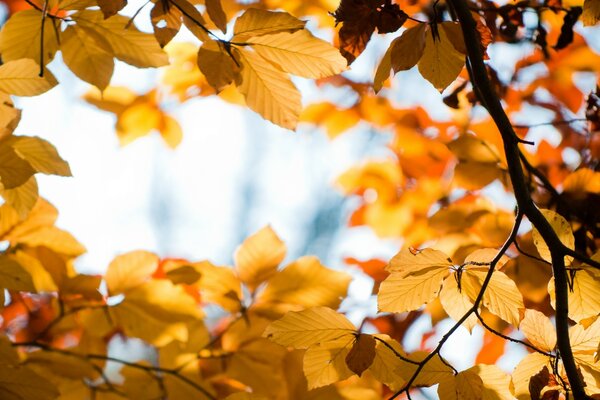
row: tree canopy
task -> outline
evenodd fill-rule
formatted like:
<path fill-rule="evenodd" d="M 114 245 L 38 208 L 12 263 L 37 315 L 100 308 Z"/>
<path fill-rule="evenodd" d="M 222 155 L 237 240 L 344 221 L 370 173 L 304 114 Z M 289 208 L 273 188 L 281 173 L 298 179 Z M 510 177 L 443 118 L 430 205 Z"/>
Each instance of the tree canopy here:
<path fill-rule="evenodd" d="M 600 44 L 600 0 L 433 0 L 255 0 L 155 0 L 128 5 L 126 0 L 4 0 L 5 18 L 0 33 L 0 243 L 0 313 L 0 398 L 13 400 L 214 399 L 365 399 L 428 398 L 436 394 L 441 399 L 600 399 Z M 59 211 L 38 191 L 38 174 L 71 176 L 71 168 L 55 146 L 44 138 L 19 134 L 20 115 L 37 111 L 17 108 L 18 97 L 42 96 L 49 90 L 70 90 L 52 72 L 64 67 L 91 87 L 81 100 L 114 117 L 116 136 L 121 147 L 158 132 L 169 149 L 179 147 L 185 132 L 166 104 L 182 105 L 195 98 L 214 96 L 234 107 L 245 107 L 290 134 L 301 124 L 324 132 L 335 146 L 336 138 L 364 128 L 384 138 L 380 157 L 367 157 L 340 175 L 334 184 L 352 206 L 346 229 L 361 226 L 401 246 L 392 259 L 345 257 L 345 268 L 329 268 L 315 255 L 288 258 L 288 247 L 270 224 L 248 236 L 231 256 L 232 265 L 170 257 L 137 249 L 115 256 L 102 274 L 87 274 L 76 268 L 85 245 L 56 224 Z M 152 88 L 144 93 L 110 83 L 117 63 L 162 70 Z M 446 351 L 453 334 L 483 331 L 475 361 L 465 369 L 455 366 Z M 378 310 L 356 318 L 347 295 L 355 274 L 369 276 Z M 143 342 L 145 356 L 132 361 L 115 342 Z M 309 85 L 317 101 L 303 102 L 303 89 Z M 430 330 L 418 332 L 420 321 L 428 321 Z M 182 31 L 194 41 L 180 41 Z M 433 103 L 425 94 L 434 87 Z"/>

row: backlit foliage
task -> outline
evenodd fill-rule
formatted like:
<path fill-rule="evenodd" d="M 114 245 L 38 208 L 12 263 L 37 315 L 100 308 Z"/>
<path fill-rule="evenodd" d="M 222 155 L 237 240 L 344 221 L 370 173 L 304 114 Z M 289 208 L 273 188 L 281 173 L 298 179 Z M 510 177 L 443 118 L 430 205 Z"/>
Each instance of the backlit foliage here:
<path fill-rule="evenodd" d="M 8 15 L 0 33 L 0 194 L 5 201 L 0 207 L 0 288 L 2 323 L 0 342 L 0 398 L 12 399 L 376 399 L 418 396 L 423 387 L 436 386 L 440 399 L 579 399 L 600 397 L 600 163 L 600 105 L 598 37 L 600 0 L 494 2 L 481 0 L 420 1 L 388 0 L 295 1 L 161 0 L 146 2 L 149 33 L 137 28 L 144 14 L 122 15 L 127 0 L 31 0 L 6 2 Z M 310 254 L 285 263 L 287 247 L 269 225 L 247 238 L 233 256 L 233 266 L 218 266 L 207 260 L 163 259 L 148 251 L 132 251 L 115 257 L 102 276 L 78 273 L 76 262 L 87 249 L 69 233 L 56 226 L 58 211 L 38 194 L 36 173 L 71 176 L 71 169 L 52 144 L 36 136 L 13 135 L 21 116 L 11 97 L 40 95 L 59 84 L 51 71 L 58 53 L 67 69 L 92 86 L 83 99 L 116 118 L 115 132 L 122 146 L 157 131 L 171 149 L 179 145 L 184 134 L 170 108 L 200 96 L 218 96 L 229 103 L 249 108 L 274 124 L 294 131 L 299 123 L 315 125 L 333 139 L 364 126 L 388 137 L 386 157 L 366 159 L 342 173 L 334 183 L 344 195 L 358 200 L 348 225 L 369 227 L 378 237 L 402 239 L 403 246 L 391 260 L 346 258 L 345 262 L 372 277 L 379 314 L 367 316 L 357 325 L 339 309 L 352 281 L 350 273 L 329 268 Z M 425 84 L 441 93 L 447 117 L 438 116 L 427 105 L 403 106 L 394 97 L 404 89 L 388 78 L 409 73 L 413 66 Z M 441 352 L 455 331 L 485 331 L 475 364 L 459 372 Z M 159 82 L 145 94 L 110 84 L 116 60 L 138 68 L 161 68 Z M 362 61 L 385 35 L 393 35 L 367 82 L 343 73 Z M 308 79 L 323 93 L 345 96 L 344 104 L 323 100 L 304 106 L 293 76 Z M 149 354 L 141 361 L 131 361 L 112 349 L 117 340 L 144 342 Z M 417 350 L 406 351 L 405 335 L 423 317 L 433 323 Z M 495 364 L 504 354 L 507 341 L 527 351 L 510 372 Z M 502 56 L 511 52 L 517 61 L 508 75 L 484 61 Z M 553 116 L 539 124 L 521 123 L 534 113 Z M 502 193 L 515 200 L 514 210 L 493 200 Z M 187 44 L 173 38 L 184 29 L 197 39 Z M 537 140 L 536 132 L 559 134 L 557 141 Z M 453 320 L 450 330 L 440 321 Z"/>

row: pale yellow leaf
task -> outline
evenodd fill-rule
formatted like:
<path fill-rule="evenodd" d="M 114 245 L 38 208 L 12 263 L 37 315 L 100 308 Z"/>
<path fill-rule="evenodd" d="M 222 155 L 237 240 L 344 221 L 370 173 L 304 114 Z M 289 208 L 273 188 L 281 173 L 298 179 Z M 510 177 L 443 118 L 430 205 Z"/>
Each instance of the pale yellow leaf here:
<path fill-rule="evenodd" d="M 297 312 L 288 312 L 285 316 L 269 325 L 262 335 L 283 346 L 293 347 L 298 349 L 307 348 L 313 344 L 322 343 L 343 338 L 347 338 L 353 340 L 356 329 L 352 323 L 343 315 L 329 308 L 323 307 L 317 307 Z"/>
<path fill-rule="evenodd" d="M 572 279 L 572 290 L 569 290 L 568 297 L 568 314 L 570 318 L 577 322 L 579 322 L 587 318 L 595 316 L 600 313 L 600 299 L 598 295 L 600 288 L 600 276 L 591 270 L 582 269 L 576 271 Z M 556 304 L 554 278 L 552 277 L 548 284 L 548 290 L 553 308 Z"/>
<path fill-rule="evenodd" d="M 440 400 L 478 400 L 482 399 L 483 385 L 482 379 L 475 373 L 469 370 L 465 370 L 460 372 L 451 379 L 447 379 L 440 382 L 438 389 L 438 393 Z"/>
<path fill-rule="evenodd" d="M 347 63 L 344 57 L 340 54 L 339 50 L 323 40 L 314 37 L 309 31 L 303 29 L 293 32 L 282 32 L 249 38 L 248 42 L 257 53 L 283 71 L 303 77 L 317 79 L 338 74 L 346 69 Z"/>
<path fill-rule="evenodd" d="M 464 264 L 469 264 L 477 266 L 490 266 L 492 262 L 496 257 L 498 253 L 498 250 L 491 248 L 485 248 L 476 250 L 470 254 L 465 258 Z M 504 254 L 498 259 L 494 269 L 498 270 L 502 268 L 510 259 L 509 257 Z"/>
<path fill-rule="evenodd" d="M 111 45 L 103 36 L 99 34 L 96 30 L 77 25 L 69 25 L 62 35 L 61 42 L 61 50 L 64 61 L 71 71 L 81 79 L 103 90 L 108 86 L 114 70 L 114 63 Z"/>
<path fill-rule="evenodd" d="M 416 275 L 428 272 L 433 269 L 447 270 L 454 265 L 449 256 L 442 252 L 441 251 L 429 248 L 418 251 L 413 251 L 409 249 L 403 249 L 392 258 L 386 268 L 386 270 L 394 273 L 398 273 L 405 276 L 414 274 Z"/>
<path fill-rule="evenodd" d="M 540 353 L 535 352 L 527 355 L 523 358 L 515 368 L 512 374 L 512 380 L 514 387 L 514 396 L 519 400 L 527 400 L 531 399 L 529 388 L 530 378 L 538 373 L 546 366 L 551 371 L 552 367 L 550 358 Z"/>
<path fill-rule="evenodd" d="M 264 289 L 258 296 L 256 304 L 263 308 L 268 309 L 281 307 L 283 312 L 290 305 L 296 305 L 307 307 L 325 306 L 331 308 L 337 308 L 347 293 L 348 287 L 352 278 L 349 274 L 341 271 L 336 271 L 323 266 L 315 256 L 304 256 L 288 265 L 270 279 Z"/>
<path fill-rule="evenodd" d="M 41 12 L 34 9 L 28 9 L 14 14 L 6 23 L 3 27 L 0 33 L 0 53 L 4 62 L 26 58 L 34 60 L 39 66 L 41 53 Z M 44 29 L 44 58 L 43 63 L 46 64 L 52 60 L 58 48 L 58 40 L 56 33 L 59 29 L 58 24 L 61 23 L 46 17 Z M 51 26 L 55 24 L 56 30 Z"/>
<path fill-rule="evenodd" d="M 427 24 L 417 24 L 417 25 L 408 29 L 398 38 L 393 41 L 390 45 L 390 55 L 391 66 L 395 73 L 401 71 L 410 69 L 418 63 L 424 53 L 426 41 L 425 35 L 427 34 L 426 27 Z"/>
<path fill-rule="evenodd" d="M 244 96 L 248 107 L 258 113 L 264 118 L 282 127 L 293 130 L 296 128 L 302 106 L 300 93 L 285 73 L 276 69 L 273 65 L 256 53 L 247 50 L 240 52 L 242 65 L 241 82 L 235 82 L 239 90 Z"/>
<path fill-rule="evenodd" d="M 585 0 L 583 4 L 583 12 L 581 18 L 584 26 L 590 26 L 594 25 L 600 21 L 600 0 Z"/>
<path fill-rule="evenodd" d="M 146 251 L 133 251 L 118 256 L 113 259 L 109 265 L 105 275 L 105 279 L 110 296 L 124 293 L 142 284 L 149 279 L 158 267 L 159 258 L 153 253 Z"/>
<path fill-rule="evenodd" d="M 484 293 L 482 303 L 490 312 L 516 327 L 521 320 L 521 314 L 524 310 L 523 298 L 514 281 L 501 271 L 494 271 L 487 287 Z M 488 271 L 472 269 L 468 269 L 463 272 L 461 282 L 462 287 L 473 302 L 479 294 Z"/>
<path fill-rule="evenodd" d="M 21 266 L 18 262 L 8 257 L 9 256 L 0 255 L 0 288 L 13 290 L 35 292 L 35 286 L 31 276 L 26 269 Z"/>
<path fill-rule="evenodd" d="M 524 317 L 519 326 L 519 328 L 531 344 L 537 348 L 548 352 L 552 352 L 556 345 L 556 331 L 550 319 L 540 312 L 536 310 L 527 309 L 525 312 Z"/>
<path fill-rule="evenodd" d="M 2 190 L 1 194 L 5 201 L 13 207 L 18 214 L 20 218 L 25 218 L 34 206 L 39 198 L 38 187 L 36 178 L 33 176 L 23 184 L 13 189 Z"/>
<path fill-rule="evenodd" d="M 554 211 L 545 209 L 540 209 L 540 211 L 548 221 L 562 243 L 570 249 L 574 249 L 575 241 L 571 227 L 568 221 L 559 214 Z M 550 250 L 546 244 L 538 230 L 534 227 L 532 230 L 532 235 L 533 241 L 541 257 L 545 260 L 551 263 L 552 261 Z M 572 257 L 566 255 L 565 262 L 567 265 L 571 263 Z"/>
<path fill-rule="evenodd" d="M 111 316 L 117 325 L 121 327 L 126 335 L 139 338 L 159 347 L 163 346 L 174 340 L 185 342 L 188 338 L 187 323 L 199 319 L 202 315 L 193 298 L 185 292 L 181 286 L 175 286 L 168 280 L 150 280 L 126 292 L 124 301 L 109 309 Z"/>
<path fill-rule="evenodd" d="M 259 285 L 269 279 L 277 270 L 278 265 L 282 262 L 286 254 L 286 246 L 277 235 L 270 226 L 266 226 L 254 234 L 248 237 L 236 251 L 234 257 L 236 271 L 241 281 L 245 283 L 252 292 Z"/>
<path fill-rule="evenodd" d="M 598 349 L 598 345 L 600 342 L 600 319 L 598 319 L 586 328 L 581 324 L 574 325 L 569 330 L 569 337 L 573 353 L 576 359 L 585 359 L 586 356 L 591 357 L 595 354 Z"/>
<path fill-rule="evenodd" d="M 473 303 L 467 294 L 463 291 L 459 291 L 455 273 L 444 280 L 442 289 L 440 293 L 440 300 L 443 307 L 446 312 L 453 320 L 457 321 L 461 319 L 465 313 L 472 309 Z M 477 324 L 478 318 L 473 312 L 463 323 L 463 325 L 470 333 Z"/>
<path fill-rule="evenodd" d="M 62 159 L 53 145 L 44 139 L 38 137 L 20 136 L 13 136 L 10 140 L 10 144 L 18 155 L 25 160 L 38 172 L 48 174 L 63 176 L 71 176 L 71 171 L 68 163 Z"/>
<path fill-rule="evenodd" d="M 439 36 L 434 36 L 434 31 L 430 28 L 425 34 L 425 48 L 422 56 L 418 63 L 419 70 L 422 76 L 426 79 L 437 89 L 441 92 L 458 77 L 465 63 L 465 56 L 456 50 L 454 46 L 448 38 L 445 30 L 438 27 L 437 32 Z"/>
<path fill-rule="evenodd" d="M 0 397 L 4 400 L 51 400 L 57 398 L 59 393 L 56 387 L 50 382 L 27 367 L 21 366 L 11 366 L 7 364 L 0 364 Z"/>
<path fill-rule="evenodd" d="M 410 275 L 406 276 L 401 273 L 393 273 L 381 283 L 378 295 L 378 310 L 384 312 L 397 312 L 397 313 L 415 310 L 435 299 L 440 291 L 443 280 L 449 275 L 448 269 L 437 269 L 433 268 L 419 275 Z"/>
<path fill-rule="evenodd" d="M 443 362 L 439 355 L 436 355 L 428 361 L 419 373 L 413 383 L 416 386 L 422 386 L 426 387 L 434 385 L 454 377 L 453 370 Z M 415 364 L 406 362 L 394 372 L 398 373 L 404 380 L 408 381 L 414 374 L 418 366 Z M 426 358 L 429 353 L 424 351 L 418 351 L 409 355 L 409 358 L 415 361 L 420 362 Z"/>
<path fill-rule="evenodd" d="M 479 364 L 468 369 L 479 376 L 483 382 L 483 388 L 481 400 L 514 400 L 514 397 L 510 389 L 511 377 L 495 365 L 489 365 Z"/>
<path fill-rule="evenodd" d="M 13 245 L 19 242 L 21 237 L 31 234 L 40 229 L 51 226 L 55 223 L 59 213 L 55 207 L 42 198 L 38 198 L 38 200 L 29 214 L 28 214 L 26 219 L 21 219 L 17 225 L 12 227 L 12 228 L 9 232 L 5 231 L 3 239 L 11 241 Z M 6 215 L 11 213 L 7 210 L 3 210 L 2 217 L 11 219 L 13 218 Z"/>
<path fill-rule="evenodd" d="M 215 266 L 206 260 L 193 265 L 200 274 L 200 280 L 198 284 L 201 290 L 203 301 L 215 303 L 222 307 L 226 310 L 232 312 L 240 311 L 242 294 L 241 282 L 235 274 L 232 268 Z"/>
<path fill-rule="evenodd" d="M 129 18 L 121 15 L 116 15 L 105 20 L 101 12 L 94 10 L 81 10 L 71 16 L 80 25 L 93 30 L 106 39 L 112 48 L 114 56 L 123 61 L 129 64 L 139 68 L 164 66 L 168 64 L 168 56 L 160 47 L 153 35 L 139 31 L 134 25 L 129 23 Z"/>
<path fill-rule="evenodd" d="M 6 62 L 0 66 L 0 91 L 14 95 L 21 96 L 35 96 L 44 93 L 57 85 L 56 78 L 46 69 L 43 77 L 39 77 L 40 68 L 36 61 L 25 58 Z"/>
<path fill-rule="evenodd" d="M 248 38 L 255 37 L 262 35 L 284 31 L 292 32 L 304 28 L 305 22 L 300 20 L 285 12 L 275 12 L 253 8 L 249 8 L 237 19 L 234 28 L 234 36 L 232 40 L 238 42 L 247 40 Z"/>
<path fill-rule="evenodd" d="M 353 373 L 346 364 L 346 358 L 352 346 L 354 340 L 354 336 L 346 336 L 322 343 L 317 343 L 308 348 L 304 356 L 304 363 L 303 368 L 308 384 L 309 390 L 337 382 L 349 378 Z"/>

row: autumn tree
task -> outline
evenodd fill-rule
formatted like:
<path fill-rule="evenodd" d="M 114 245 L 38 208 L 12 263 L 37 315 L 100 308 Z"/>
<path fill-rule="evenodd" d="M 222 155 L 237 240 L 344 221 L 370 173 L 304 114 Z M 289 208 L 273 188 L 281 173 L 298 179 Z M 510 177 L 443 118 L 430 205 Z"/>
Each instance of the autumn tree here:
<path fill-rule="evenodd" d="M 125 15 L 126 0 L 6 0 L 6 17 L 0 33 L 0 180 L 3 203 L 0 207 L 2 326 L 0 341 L 0 392 L 2 399 L 387 399 L 420 397 L 426 387 L 436 387 L 440 399 L 584 399 L 600 397 L 600 230 L 600 117 L 598 0 L 527 0 L 506 3 L 487 0 L 343 0 L 338 4 L 322 1 L 151 0 Z M 360 203 L 349 218 L 348 226 L 368 226 L 378 237 L 400 239 L 403 245 L 391 260 L 345 258 L 347 271 L 328 268 L 314 255 L 286 261 L 287 247 L 270 225 L 244 239 L 232 258 L 233 266 L 215 265 L 212 261 L 162 258 L 150 251 L 133 250 L 115 257 L 102 275 L 82 274 L 76 261 L 87 249 L 72 235 L 56 225 L 58 210 L 38 194 L 37 174 L 71 176 L 70 166 L 47 139 L 19 134 L 20 111 L 12 100 L 19 96 L 37 96 L 59 85 L 51 70 L 65 67 L 92 87 L 83 100 L 116 118 L 115 132 L 122 147 L 157 131 L 171 149 L 179 145 L 184 134 L 177 120 L 164 106 L 167 102 L 182 104 L 200 96 L 217 96 L 234 106 L 246 107 L 286 131 L 313 124 L 332 138 L 365 128 L 386 139 L 386 157 L 366 159 L 337 178 L 338 190 Z M 355 321 L 339 309 L 357 269 L 372 278 L 379 313 Z M 460 371 L 444 353 L 450 338 L 461 332 L 483 331 L 483 343 L 473 366 Z M 161 68 L 161 79 L 146 93 L 110 84 L 116 60 L 138 68 Z M 307 78 L 322 95 L 337 93 L 345 102 L 324 100 L 303 106 L 301 94 L 291 76 Z M 114 350 L 115 339 L 143 341 L 148 351 L 146 358 L 134 362 Z M 417 349 L 408 349 L 409 330 L 425 319 L 432 323 Z M 522 353 L 505 352 L 516 367 L 507 371 L 496 365 L 508 343 Z M 408 93 L 408 81 L 418 79 L 422 93 Z M 182 30 L 195 37 L 194 44 L 175 39 Z M 435 88 L 433 102 L 418 98 Z"/>

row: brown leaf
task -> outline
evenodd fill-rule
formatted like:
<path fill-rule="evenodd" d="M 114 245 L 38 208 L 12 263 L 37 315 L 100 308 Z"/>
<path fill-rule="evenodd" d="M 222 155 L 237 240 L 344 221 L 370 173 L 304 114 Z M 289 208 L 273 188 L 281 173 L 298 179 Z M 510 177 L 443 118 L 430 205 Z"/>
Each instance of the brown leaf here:
<path fill-rule="evenodd" d="M 376 343 L 373 336 L 365 334 L 358 334 L 352 348 L 347 355 L 345 360 L 348 368 L 359 376 L 361 376 L 364 371 L 371 366 L 375 357 L 375 347 Z"/>
<path fill-rule="evenodd" d="M 151 20 L 154 31 L 154 34 L 161 47 L 163 47 L 170 42 L 179 31 L 182 24 L 182 13 L 177 7 L 173 6 L 166 0 L 158 0 L 155 4 L 151 11 Z"/>
<path fill-rule="evenodd" d="M 103 14 L 105 19 L 107 19 L 112 16 L 116 14 L 127 5 L 127 0 L 98 0 L 97 2 Z"/>

